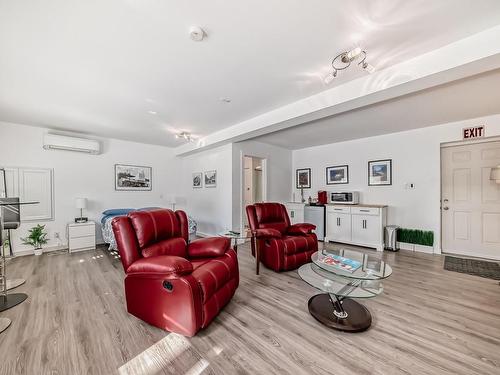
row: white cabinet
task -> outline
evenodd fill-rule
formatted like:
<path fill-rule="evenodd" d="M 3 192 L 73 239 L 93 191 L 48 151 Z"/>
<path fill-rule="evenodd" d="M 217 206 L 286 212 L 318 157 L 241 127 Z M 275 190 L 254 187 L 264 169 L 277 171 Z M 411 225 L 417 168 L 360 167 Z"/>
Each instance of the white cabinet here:
<path fill-rule="evenodd" d="M 68 224 L 68 239 L 69 253 L 73 252 L 87 250 L 96 249 L 95 223 L 91 221 L 84 223 L 72 223 Z"/>
<path fill-rule="evenodd" d="M 359 205 L 353 206 L 327 205 L 327 229 L 326 240 L 331 241 L 351 244 L 368 247 L 373 247 L 382 252 L 384 246 L 383 230 L 386 224 L 386 206 L 379 206 Z"/>
<path fill-rule="evenodd" d="M 292 225 L 298 223 L 303 223 L 304 221 L 304 209 L 305 205 L 304 203 L 288 202 L 286 203 L 284 203 L 284 204 L 286 208 Z"/>
<path fill-rule="evenodd" d="M 351 216 L 349 211 L 340 208 L 334 209 L 327 209 L 327 215 L 326 222 L 327 228 L 326 232 L 328 237 L 335 238 L 336 241 L 343 242 L 351 242 Z"/>
<path fill-rule="evenodd" d="M 380 242 L 379 229 L 382 234 L 382 230 L 380 227 L 379 220 L 378 216 L 371 216 L 359 214 L 352 214 L 352 241 L 360 245 L 371 247 L 377 247 Z"/>

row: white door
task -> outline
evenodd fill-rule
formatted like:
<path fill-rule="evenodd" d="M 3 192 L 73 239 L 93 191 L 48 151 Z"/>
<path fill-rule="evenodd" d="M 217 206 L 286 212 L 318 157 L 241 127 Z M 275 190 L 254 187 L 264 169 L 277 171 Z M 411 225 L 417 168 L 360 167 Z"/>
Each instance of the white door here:
<path fill-rule="evenodd" d="M 21 221 L 53 220 L 52 198 L 53 194 L 52 185 L 52 170 L 39 168 L 33 169 L 21 168 L 23 169 L 19 169 L 19 194 L 21 201 L 27 201 L 25 202 L 35 201 L 40 203 L 31 205 L 21 206 Z"/>
<path fill-rule="evenodd" d="M 462 146 L 445 147 L 441 148 L 442 210 L 442 246 L 443 252 L 460 254 L 477 257 L 500 259 L 500 185 L 489 179 L 491 168 L 500 164 L 500 141 L 470 144 Z"/>
<path fill-rule="evenodd" d="M 21 206 L 21 221 L 28 221 L 53 220 L 53 170 L 42 168 L 5 168 L 6 172 L 7 197 L 19 197 L 22 202 L 38 202 L 37 204 Z M 2 189 L 0 189 L 0 196 L 4 195 Z"/>
<path fill-rule="evenodd" d="M 327 212 L 327 237 L 329 241 L 344 242 L 351 242 L 351 215 L 347 213 Z"/>
<path fill-rule="evenodd" d="M 379 236 L 380 223 L 379 222 L 379 216 L 352 214 L 352 241 L 361 244 L 373 246 L 378 246 L 380 241 Z"/>

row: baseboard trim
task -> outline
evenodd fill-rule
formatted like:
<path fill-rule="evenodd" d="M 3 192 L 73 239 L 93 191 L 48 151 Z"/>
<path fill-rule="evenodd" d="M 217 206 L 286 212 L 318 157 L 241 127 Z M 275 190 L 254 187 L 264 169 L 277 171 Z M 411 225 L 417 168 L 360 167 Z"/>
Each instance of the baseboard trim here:
<path fill-rule="evenodd" d="M 63 245 L 50 246 L 50 247 L 43 248 L 43 253 L 47 253 L 56 251 L 67 250 L 69 249 L 67 244 L 63 244 Z M 34 250 L 20 250 L 22 251 L 14 252 L 14 253 L 12 257 L 25 256 L 34 255 Z M 101 245 L 105 245 L 105 243 L 103 242 L 96 242 L 96 247 Z"/>
<path fill-rule="evenodd" d="M 56 251 L 67 250 L 69 246 L 65 245 L 60 245 L 56 246 L 52 246 L 45 248 L 43 248 L 43 253 L 53 252 Z M 15 252 L 12 257 L 25 256 L 34 255 L 34 250 L 24 250 L 16 252 Z"/>
<path fill-rule="evenodd" d="M 433 254 L 437 253 L 433 247 L 429 246 L 414 244 L 402 242 L 399 242 L 398 240 L 397 244 L 400 249 L 423 253 L 432 254 Z"/>

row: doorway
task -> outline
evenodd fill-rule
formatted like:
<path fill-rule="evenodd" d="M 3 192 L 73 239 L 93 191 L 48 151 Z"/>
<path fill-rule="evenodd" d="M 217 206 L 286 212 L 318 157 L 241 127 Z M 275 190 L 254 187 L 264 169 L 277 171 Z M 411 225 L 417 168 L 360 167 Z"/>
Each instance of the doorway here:
<path fill-rule="evenodd" d="M 265 199 L 265 165 L 266 167 L 265 159 L 253 156 L 243 156 L 243 179 L 242 183 L 243 187 L 242 204 L 243 229 L 248 229 L 248 220 L 245 209 L 247 205 L 250 205 L 259 202 L 263 202 Z"/>
<path fill-rule="evenodd" d="M 500 141 L 482 142 L 461 145 L 441 147 L 441 188 L 442 252 L 491 259 L 500 259 L 500 185 L 490 179 L 490 170 L 500 164 Z"/>

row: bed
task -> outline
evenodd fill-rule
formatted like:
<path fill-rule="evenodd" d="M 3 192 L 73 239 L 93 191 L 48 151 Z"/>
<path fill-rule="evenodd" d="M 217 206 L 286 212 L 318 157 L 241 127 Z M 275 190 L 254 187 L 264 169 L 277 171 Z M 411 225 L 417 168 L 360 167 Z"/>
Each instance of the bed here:
<path fill-rule="evenodd" d="M 129 208 L 115 209 L 110 209 L 103 212 L 102 215 L 101 221 L 102 237 L 104 242 L 109 245 L 108 249 L 112 251 L 113 250 L 117 250 L 116 242 L 115 239 L 111 224 L 114 217 L 127 215 L 130 212 L 140 210 L 146 210 L 157 209 L 160 207 L 144 207 L 146 208 L 134 209 Z M 197 225 L 194 219 L 188 216 L 188 224 L 189 236 L 190 240 L 194 239 L 196 235 Z"/>

